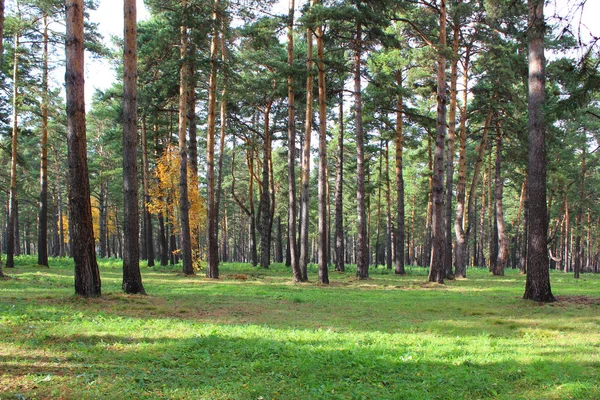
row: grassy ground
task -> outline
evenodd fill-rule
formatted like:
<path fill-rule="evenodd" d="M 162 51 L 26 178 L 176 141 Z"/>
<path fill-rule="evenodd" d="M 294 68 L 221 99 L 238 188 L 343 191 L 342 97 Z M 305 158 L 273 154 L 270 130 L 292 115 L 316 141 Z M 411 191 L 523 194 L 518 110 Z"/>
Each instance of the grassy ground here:
<path fill-rule="evenodd" d="M 425 269 L 411 268 L 407 276 L 395 276 L 384 269 L 371 270 L 371 280 L 357 281 L 352 272 L 332 275 L 332 284 L 327 287 L 316 285 L 316 270 L 311 270 L 311 283 L 293 285 L 288 268 L 275 264 L 268 272 L 242 264 L 221 265 L 222 280 L 210 282 L 201 276 L 186 277 L 169 268 L 142 269 L 147 296 L 123 295 L 120 290 L 121 273 L 118 261 L 101 261 L 102 299 L 83 299 L 73 296 L 72 260 L 52 260 L 50 269 L 37 267 L 33 258 L 18 258 L 16 270 L 5 270 L 12 278 L 0 282 L 0 399 L 48 398 L 85 399 L 323 399 L 600 399 L 598 376 L 600 372 L 600 276 L 585 275 L 578 281 L 563 273 L 552 273 L 553 290 L 561 301 L 546 305 L 521 300 L 525 278 L 510 270 L 505 277 L 493 277 L 483 270 L 470 269 L 466 280 L 450 281 L 444 286 L 427 284 Z"/>

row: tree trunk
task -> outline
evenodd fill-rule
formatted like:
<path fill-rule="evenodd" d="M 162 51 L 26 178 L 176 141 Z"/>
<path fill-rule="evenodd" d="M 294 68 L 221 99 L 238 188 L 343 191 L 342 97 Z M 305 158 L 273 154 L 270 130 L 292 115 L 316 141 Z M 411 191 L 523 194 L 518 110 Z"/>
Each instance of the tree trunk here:
<path fill-rule="evenodd" d="M 362 24 L 357 21 L 356 25 L 356 29 L 353 72 L 354 76 L 354 96 L 355 118 L 357 161 L 357 227 L 358 233 L 356 255 L 357 272 L 356 273 L 359 279 L 369 279 L 369 261 L 366 210 L 365 183 L 365 138 L 363 127 L 361 80 Z"/>
<path fill-rule="evenodd" d="M 220 126 L 219 147 L 218 170 L 215 207 L 215 213 L 218 219 L 220 214 L 219 212 L 221 204 L 223 175 L 224 175 L 223 166 L 225 154 L 225 140 L 227 121 L 227 77 L 225 73 L 223 73 L 223 87 L 221 92 L 220 113 Z M 221 25 L 222 27 L 222 33 L 220 38 L 221 42 L 221 60 L 224 66 L 226 65 L 227 59 L 225 33 L 225 22 L 223 21 Z M 222 261 L 226 262 L 228 260 L 227 237 L 227 224 L 224 229 L 223 252 Z M 226 210 L 225 209 L 224 221 L 227 222 Z M 218 242 L 219 232 L 217 228 L 217 240 Z"/>
<path fill-rule="evenodd" d="M 99 203 L 99 231 L 100 239 L 99 237 L 100 257 L 105 258 L 109 256 L 109 253 L 107 252 L 108 232 L 108 209 L 107 194 L 108 186 L 107 182 L 101 182 L 100 184 L 98 201 Z"/>
<path fill-rule="evenodd" d="M 124 46 L 123 61 L 124 65 L 123 80 L 123 137 L 122 141 L 123 151 L 123 182 L 124 204 L 124 219 L 123 223 L 124 235 L 123 262 L 123 274 L 122 289 L 129 294 L 145 294 L 139 266 L 139 211 L 137 169 L 137 25 L 136 0 L 124 0 Z"/>
<path fill-rule="evenodd" d="M 546 161 L 544 107 L 545 99 L 545 73 L 544 40 L 545 26 L 543 8 L 544 0 L 529 0 L 529 28 L 528 43 L 529 65 L 529 101 L 528 105 L 529 115 L 529 156 L 528 169 L 529 181 L 529 233 L 527 274 L 524 298 L 542 302 L 551 302 L 555 300 L 551 290 L 548 263 L 547 235 L 548 231 L 546 193 Z"/>
<path fill-rule="evenodd" d="M 271 231 L 271 201 L 270 184 L 270 171 L 271 145 L 270 122 L 270 112 L 272 103 L 270 101 L 265 108 L 264 113 L 264 146 L 262 168 L 262 190 L 260 200 L 260 216 L 261 252 L 261 267 L 268 270 L 270 263 L 270 252 L 272 232 Z"/>
<path fill-rule="evenodd" d="M 183 273 L 186 275 L 193 275 L 194 271 L 192 263 L 190 223 L 189 218 L 189 209 L 187 169 L 188 160 L 187 151 L 187 118 L 186 111 L 187 101 L 188 69 L 187 60 L 188 54 L 187 50 L 188 36 L 187 28 L 183 22 L 180 28 L 180 58 L 181 62 L 180 71 L 179 110 L 178 137 L 180 167 L 179 176 L 179 182 L 180 236 L 181 255 L 183 264 Z M 185 11 L 187 7 L 187 1 L 183 0 L 181 4 Z"/>
<path fill-rule="evenodd" d="M 219 0 L 214 0 L 212 16 L 213 27 L 210 48 L 210 69 L 208 87 L 208 109 L 206 154 L 207 172 L 207 267 L 206 274 L 207 278 L 218 279 L 219 251 L 217 230 L 218 222 L 218 213 L 216 213 L 215 194 L 215 156 L 214 158 L 215 142 L 216 107 L 217 87 L 217 61 L 218 53 L 219 33 L 217 25 L 217 13 L 219 5 Z"/>
<path fill-rule="evenodd" d="M 585 182 L 586 160 L 586 148 L 585 144 L 582 148 L 581 175 L 580 174 L 579 200 L 577 203 L 577 211 L 575 225 L 576 225 L 575 248 L 574 273 L 574 278 L 579 280 L 583 257 L 582 250 L 582 234 L 583 228 L 582 224 L 583 216 L 583 207 L 582 203 L 585 197 Z"/>
<path fill-rule="evenodd" d="M 143 195 L 143 204 L 142 211 L 145 224 L 145 229 L 144 231 L 145 235 L 142 239 L 146 244 L 146 249 L 147 263 L 148 267 L 153 267 L 155 264 L 155 260 L 153 236 L 153 231 L 152 216 L 148 209 L 148 204 L 150 203 L 149 184 L 149 166 L 147 150 L 147 133 L 146 118 L 144 114 L 142 120 L 141 135 L 142 157 L 142 173 Z"/>
<path fill-rule="evenodd" d="M 317 25 L 316 29 L 318 76 L 318 95 L 319 117 L 319 155 L 318 194 L 319 198 L 318 205 L 318 260 L 319 264 L 318 271 L 318 279 L 320 284 L 329 284 L 328 271 L 328 247 L 329 239 L 328 216 L 327 164 L 327 126 L 325 74 L 324 53 L 324 44 L 323 29 L 321 25 Z"/>
<path fill-rule="evenodd" d="M 335 270 L 339 272 L 345 272 L 345 260 L 343 214 L 343 175 L 344 153 L 344 125 L 343 90 L 340 90 L 339 109 L 339 127 L 337 149 L 338 157 L 336 169 L 335 203 L 335 229 L 334 233 L 335 239 L 335 247 L 336 261 Z"/>
<path fill-rule="evenodd" d="M 445 211 L 445 238 L 444 263 L 445 275 L 447 279 L 454 279 L 453 268 L 453 259 L 452 246 L 453 242 L 452 231 L 452 223 L 453 225 L 452 212 L 453 184 L 454 170 L 455 143 L 456 123 L 457 99 L 458 62 L 459 54 L 459 43 L 460 27 L 458 19 L 454 18 L 453 29 L 453 55 L 451 63 L 451 79 L 449 113 L 449 125 L 447 141 L 448 146 L 446 164 L 446 188 Z"/>
<path fill-rule="evenodd" d="M 287 40 L 287 59 L 290 72 L 287 79 L 288 99 L 288 194 L 288 243 L 289 263 L 291 265 L 294 282 L 301 282 L 303 277 L 299 264 L 299 255 L 295 244 L 297 233 L 297 225 L 296 220 L 297 216 L 296 207 L 296 138 L 295 115 L 295 103 L 294 80 L 293 68 L 294 62 L 294 41 L 293 37 L 295 2 L 294 0 L 289 0 L 288 15 Z"/>
<path fill-rule="evenodd" d="M 85 103 L 84 90 L 84 7 L 83 0 L 66 0 L 66 71 L 65 75 L 69 177 L 69 199 L 70 235 L 75 266 L 75 291 L 77 295 L 88 297 L 96 297 L 101 295 L 101 283 L 99 271 L 96 259 L 92 220 L 87 160 Z"/>
<path fill-rule="evenodd" d="M 502 134 L 499 127 L 497 127 L 498 132 L 496 148 L 495 175 L 495 200 L 496 220 L 498 243 L 498 253 L 497 257 L 494 261 L 492 272 L 495 275 L 500 276 L 504 276 L 504 269 L 506 266 L 508 258 L 509 246 L 509 241 L 505 229 L 503 206 L 503 188 L 504 182 L 501 176 L 502 146 Z"/>
<path fill-rule="evenodd" d="M 464 227 L 465 206 L 466 198 L 467 164 L 466 156 L 467 156 L 466 142 L 467 134 L 466 128 L 468 95 L 468 85 L 470 50 L 470 46 L 465 53 L 463 84 L 464 88 L 463 97 L 463 103 L 461 108 L 459 138 L 459 165 L 456 204 L 455 226 L 456 244 L 455 277 L 466 278 L 468 240 Z"/>
<path fill-rule="evenodd" d="M 404 257 L 405 259 L 405 249 L 404 245 L 405 237 L 405 208 L 404 189 L 403 166 L 403 146 L 404 142 L 403 129 L 403 109 L 404 107 L 402 94 L 398 93 L 396 100 L 397 107 L 396 114 L 396 129 L 395 144 L 396 150 L 395 159 L 396 197 L 397 209 L 396 222 L 395 245 L 395 273 L 401 275 L 405 274 Z M 396 84 L 399 91 L 401 90 L 403 82 L 402 72 L 399 69 L 396 73 Z"/>
<path fill-rule="evenodd" d="M 528 233 L 528 216 L 529 212 L 528 191 L 528 178 L 529 177 L 525 176 L 522 190 L 523 194 L 523 232 L 521 242 L 521 247 L 519 253 L 519 269 L 521 274 L 525 274 L 527 269 L 527 255 Z"/>
<path fill-rule="evenodd" d="M 167 266 L 169 262 L 169 250 L 167 240 L 167 234 L 163 215 L 158 213 L 159 234 L 160 250 L 161 248 L 160 258 L 160 262 L 161 266 Z"/>
<path fill-rule="evenodd" d="M 432 194 L 433 209 L 432 216 L 432 252 L 429 277 L 430 282 L 444 283 L 445 272 L 444 263 L 445 238 L 443 214 L 444 198 L 443 200 L 444 180 L 444 149 L 446 133 L 446 76 L 445 72 L 446 64 L 446 59 L 443 52 L 446 44 L 446 0 L 440 0 L 440 52 L 438 56 L 437 85 L 437 112 L 436 135 L 434 158 L 433 189 Z"/>
<path fill-rule="evenodd" d="M 386 261 L 385 259 L 387 270 L 392 270 L 393 250 L 392 239 L 393 225 L 391 211 L 391 185 L 390 178 L 389 155 L 389 140 L 386 140 L 385 155 L 386 166 L 385 170 L 386 192 Z"/>
<path fill-rule="evenodd" d="M 41 155 L 40 156 L 40 192 L 38 226 L 38 265 L 49 266 L 48 257 L 48 26 L 47 17 L 45 14 L 43 19 L 44 27 L 43 33 L 42 80 L 42 103 L 41 107 L 42 119 Z"/>
<path fill-rule="evenodd" d="M 308 28 L 306 32 L 307 38 L 307 67 L 306 96 L 305 130 L 304 141 L 304 147 L 302 164 L 301 183 L 300 230 L 300 248 L 299 265 L 302 275 L 301 281 L 304 282 L 308 281 L 307 270 L 309 259 L 309 251 L 308 234 L 309 226 L 308 222 L 309 218 L 309 195 L 310 173 L 310 158 L 312 124 L 313 114 L 313 86 L 314 82 L 313 71 L 313 45 L 312 30 Z M 315 0 L 311 0 L 311 6 L 313 5 Z"/>
<path fill-rule="evenodd" d="M 18 241 L 18 234 L 15 239 L 15 233 L 17 225 L 16 221 L 17 217 L 17 173 L 18 119 L 18 58 L 19 38 L 16 32 L 14 36 L 15 47 L 13 63 L 13 97 L 12 130 L 11 153 L 10 173 L 9 196 L 9 202 L 7 222 L 7 255 L 6 268 L 14 268 L 14 262 L 15 248 Z"/>

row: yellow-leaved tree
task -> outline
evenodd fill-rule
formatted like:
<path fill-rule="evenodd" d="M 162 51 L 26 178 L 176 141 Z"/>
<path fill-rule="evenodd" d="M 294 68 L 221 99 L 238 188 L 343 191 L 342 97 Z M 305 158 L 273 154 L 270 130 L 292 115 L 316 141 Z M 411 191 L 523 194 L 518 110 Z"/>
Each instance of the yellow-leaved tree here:
<path fill-rule="evenodd" d="M 179 221 L 179 211 L 177 206 L 179 202 L 179 159 L 178 148 L 170 144 L 164 151 L 161 157 L 157 160 L 157 164 L 153 172 L 154 178 L 149 186 L 150 201 L 147 206 L 150 213 L 157 215 L 161 214 L 170 224 L 174 233 L 178 234 L 180 230 Z M 200 196 L 198 186 L 198 177 L 193 174 L 192 170 L 188 166 L 188 200 L 190 204 L 189 210 L 192 244 L 192 255 L 195 270 L 201 268 L 200 262 L 205 256 L 200 250 L 200 245 L 198 241 L 199 233 L 206 229 L 206 212 L 205 199 Z"/>

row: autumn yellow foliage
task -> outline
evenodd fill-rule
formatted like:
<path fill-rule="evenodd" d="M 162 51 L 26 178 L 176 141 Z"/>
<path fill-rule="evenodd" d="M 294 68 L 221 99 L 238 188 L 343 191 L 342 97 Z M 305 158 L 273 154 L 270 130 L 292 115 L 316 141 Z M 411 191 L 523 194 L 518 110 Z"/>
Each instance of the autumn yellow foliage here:
<path fill-rule="evenodd" d="M 149 186 L 150 201 L 147 205 L 150 213 L 157 215 L 161 214 L 170 225 L 173 232 L 177 234 L 180 230 L 179 217 L 179 171 L 180 161 L 177 146 L 169 145 L 164 151 L 161 157 L 157 160 L 157 164 L 153 172 L 154 178 Z M 188 198 L 190 206 L 189 213 L 194 264 L 198 267 L 200 258 L 200 245 L 198 239 L 206 226 L 206 212 L 205 199 L 199 195 L 198 178 L 188 166 Z"/>

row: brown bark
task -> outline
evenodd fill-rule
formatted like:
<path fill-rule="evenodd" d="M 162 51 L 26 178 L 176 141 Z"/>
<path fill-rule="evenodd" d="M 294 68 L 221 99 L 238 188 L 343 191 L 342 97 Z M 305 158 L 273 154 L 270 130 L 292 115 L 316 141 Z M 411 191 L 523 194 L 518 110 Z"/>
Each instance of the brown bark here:
<path fill-rule="evenodd" d="M 145 223 L 145 229 L 144 231 L 145 235 L 142 239 L 146 244 L 146 248 L 147 264 L 149 268 L 155 265 L 155 257 L 153 237 L 153 231 L 152 216 L 148 209 L 148 204 L 150 203 L 149 184 L 149 166 L 147 148 L 147 133 L 146 116 L 144 115 L 142 119 L 141 133 L 142 161 L 142 174 L 143 196 L 143 210 L 142 212 Z"/>
<path fill-rule="evenodd" d="M 459 165 L 456 202 L 455 231 L 456 241 L 455 277 L 466 278 L 467 254 L 468 245 L 467 236 L 464 227 L 464 223 L 466 196 L 466 189 L 467 173 L 466 156 L 467 152 L 466 147 L 466 140 L 467 136 L 466 125 L 467 116 L 468 86 L 468 77 L 470 53 L 470 48 L 467 48 L 465 56 L 463 82 L 464 89 L 463 96 L 463 103 L 461 108 L 459 138 Z"/>
<path fill-rule="evenodd" d="M 396 150 L 395 157 L 396 197 L 397 209 L 396 222 L 395 245 L 395 273 L 401 275 L 405 274 L 404 257 L 405 259 L 405 249 L 404 245 L 405 237 L 405 209 L 403 167 L 403 146 L 404 142 L 403 129 L 403 122 L 402 115 L 404 106 L 402 94 L 398 93 L 396 101 L 397 106 L 396 115 L 396 131 L 395 144 Z M 401 71 L 396 71 L 396 84 L 399 91 L 402 87 L 403 79 Z"/>
<path fill-rule="evenodd" d="M 574 278 L 579 280 L 582 264 L 583 255 L 582 240 L 582 234 L 583 228 L 582 224 L 583 216 L 583 205 L 582 203 L 585 197 L 585 183 L 586 161 L 586 147 L 585 144 L 582 148 L 581 175 L 580 174 L 579 200 L 577 203 L 577 208 L 575 220 L 575 232 L 574 269 Z"/>
<path fill-rule="evenodd" d="M 288 99 L 288 194 L 288 249 L 294 282 L 302 282 L 302 272 L 299 265 L 299 258 L 298 249 L 296 246 L 297 226 L 296 183 L 296 138 L 295 115 L 295 106 L 294 75 L 292 71 L 294 62 L 294 41 L 293 37 L 295 1 L 289 0 L 288 15 L 287 40 L 287 60 L 290 71 L 287 79 Z"/>
<path fill-rule="evenodd" d="M 318 203 L 318 239 L 319 243 L 318 248 L 318 277 L 319 283 L 325 284 L 329 284 L 328 271 L 328 245 L 329 241 L 328 214 L 327 166 L 327 126 L 325 74 L 324 53 L 324 44 L 323 29 L 321 25 L 317 25 L 316 30 L 318 74 L 318 95 L 319 117 L 319 158 L 318 191 L 319 200 Z"/>
<path fill-rule="evenodd" d="M 453 42 L 452 47 L 453 51 L 453 55 L 451 63 L 451 73 L 450 94 L 449 113 L 448 117 L 449 121 L 447 142 L 446 175 L 445 223 L 445 238 L 444 261 L 445 276 L 449 279 L 454 279 L 453 268 L 453 259 L 452 246 L 453 242 L 452 231 L 452 223 L 453 225 L 452 212 L 453 184 L 454 170 L 455 143 L 456 123 L 457 101 L 458 60 L 459 56 L 459 44 L 460 26 L 458 21 L 454 18 L 453 33 Z"/>
<path fill-rule="evenodd" d="M 311 29 L 307 29 L 307 61 L 306 102 L 304 145 L 301 178 L 301 194 L 300 217 L 300 246 L 299 267 L 302 274 L 301 281 L 308 281 L 307 268 L 309 261 L 308 225 L 309 213 L 309 194 L 310 172 L 310 157 L 313 110 L 313 88 L 314 84 L 313 69 L 313 35 Z M 311 0 L 311 6 L 315 1 Z"/>
<path fill-rule="evenodd" d="M 219 0 L 214 0 L 212 17 L 213 27 L 210 48 L 210 67 L 208 89 L 208 109 L 206 154 L 207 172 L 207 263 L 206 276 L 209 278 L 218 279 L 219 272 L 218 267 L 219 263 L 217 225 L 218 227 L 218 213 L 216 213 L 215 194 L 215 156 L 214 158 L 215 144 L 216 108 L 217 86 L 217 61 L 218 53 L 219 33 L 217 25 L 217 12 L 219 5 Z"/>
<path fill-rule="evenodd" d="M 14 268 L 14 262 L 15 248 L 18 242 L 18 234 L 16 239 L 15 234 L 17 223 L 17 174 L 18 128 L 18 64 L 18 48 L 20 44 L 18 35 L 15 33 L 14 37 L 15 47 L 13 63 L 13 96 L 12 129 L 11 152 L 10 174 L 9 193 L 9 202 L 7 222 L 7 255 L 6 268 Z"/>
<path fill-rule="evenodd" d="M 124 219 L 123 224 L 124 236 L 123 259 L 123 276 L 122 287 L 125 292 L 131 294 L 145 294 L 139 266 L 139 208 L 138 195 L 137 166 L 137 34 L 136 0 L 124 0 L 124 47 L 123 60 L 124 64 L 123 81 L 124 86 L 123 109 L 123 181 L 124 203 Z"/>
<path fill-rule="evenodd" d="M 270 124 L 270 113 L 272 102 L 269 102 L 265 108 L 264 113 L 264 143 L 262 169 L 262 188 L 259 207 L 260 209 L 260 217 L 261 251 L 261 267 L 267 269 L 270 264 L 270 250 L 272 234 L 271 225 L 272 220 L 271 213 L 271 203 L 270 178 L 271 141 Z"/>
<path fill-rule="evenodd" d="M 445 276 L 444 263 L 445 239 L 443 214 L 444 198 L 443 200 L 444 180 L 444 150 L 446 134 L 446 75 L 445 71 L 446 65 L 446 58 L 441 51 L 438 55 L 437 86 L 437 112 L 436 135 L 434 158 L 433 189 L 432 194 L 433 211 L 432 214 L 432 252 L 429 277 L 429 281 L 443 284 Z M 446 0 L 440 0 L 440 50 L 443 51 L 446 45 Z"/>
<path fill-rule="evenodd" d="M 83 15 L 84 9 L 83 0 L 66 0 L 66 71 L 65 75 L 68 153 L 69 175 L 69 196 L 70 235 L 75 266 L 75 293 L 85 297 L 96 297 L 101 295 L 101 282 L 96 258 L 93 231 L 87 159 L 85 105 L 84 88 L 84 34 Z"/>
<path fill-rule="evenodd" d="M 548 230 L 546 194 L 546 157 L 544 112 L 543 108 L 545 100 L 545 77 L 544 34 L 545 28 L 543 8 L 544 0 L 529 0 L 529 28 L 528 43 L 529 65 L 529 94 L 528 98 L 529 122 L 529 158 L 528 162 L 529 188 L 529 233 L 527 274 L 524 298 L 542 302 L 551 302 L 555 300 L 551 290 L 548 263 L 547 234 Z"/>
<path fill-rule="evenodd" d="M 344 123 L 343 90 L 340 90 L 339 109 L 339 127 L 337 149 L 336 183 L 335 186 L 335 229 L 334 233 L 335 239 L 335 247 L 336 261 L 335 270 L 339 272 L 345 272 L 345 260 L 343 216 L 343 175 L 344 153 Z"/>
<path fill-rule="evenodd" d="M 493 261 L 492 274 L 503 277 L 508 258 L 509 242 L 505 228 L 503 206 L 503 188 L 504 182 L 501 176 L 502 146 L 502 133 L 498 126 L 497 131 L 496 153 L 495 168 L 495 208 L 498 244 L 498 251 L 497 258 Z"/>
<path fill-rule="evenodd" d="M 385 165 L 386 163 L 385 171 L 386 193 L 386 247 L 385 249 L 386 257 L 385 261 L 387 269 L 391 270 L 392 268 L 393 253 L 392 238 L 393 225 L 391 211 L 391 186 L 390 179 L 389 156 L 389 140 L 386 140 L 385 151 Z"/>
<path fill-rule="evenodd" d="M 190 223 L 189 218 L 189 209 L 187 167 L 188 162 L 187 149 L 187 117 L 186 113 L 188 86 L 188 76 L 187 53 L 188 35 L 187 28 L 183 22 L 180 31 L 180 60 L 181 60 L 180 73 L 178 133 L 179 157 L 180 161 L 179 182 L 180 236 L 180 244 L 183 267 L 183 273 L 187 275 L 193 275 L 194 271 L 192 263 Z M 182 3 L 183 8 L 187 9 L 187 1 L 183 0 Z"/>
<path fill-rule="evenodd" d="M 223 73 L 223 86 L 221 91 L 220 110 L 220 125 L 219 148 L 217 186 L 215 196 L 215 214 L 219 219 L 222 194 L 222 185 L 224 173 L 223 169 L 225 146 L 225 140 L 227 121 L 227 76 Z M 221 60 L 223 65 L 226 65 L 227 59 L 225 33 L 225 21 L 222 21 L 221 26 L 222 27 L 220 36 L 221 50 Z M 225 211 L 223 219 L 225 221 L 224 232 L 224 238 L 222 241 L 222 255 L 221 260 L 226 262 L 228 257 L 227 223 L 227 216 Z M 217 228 L 217 242 L 219 239 L 219 231 Z"/>
<path fill-rule="evenodd" d="M 42 102 L 41 106 L 42 122 L 42 132 L 40 147 L 41 147 L 40 164 L 40 189 L 39 206 L 38 229 L 38 265 L 49 266 L 48 257 L 48 27 L 47 16 L 44 15 L 43 21 L 44 25 L 43 33 L 42 78 Z"/>
<path fill-rule="evenodd" d="M 362 24 L 358 21 L 356 26 L 353 73 L 354 75 L 354 96 L 355 118 L 357 161 L 357 228 L 358 232 L 356 253 L 357 275 L 359 279 L 369 279 L 369 262 L 366 209 L 365 184 L 365 138 L 363 127 L 361 80 Z"/>

